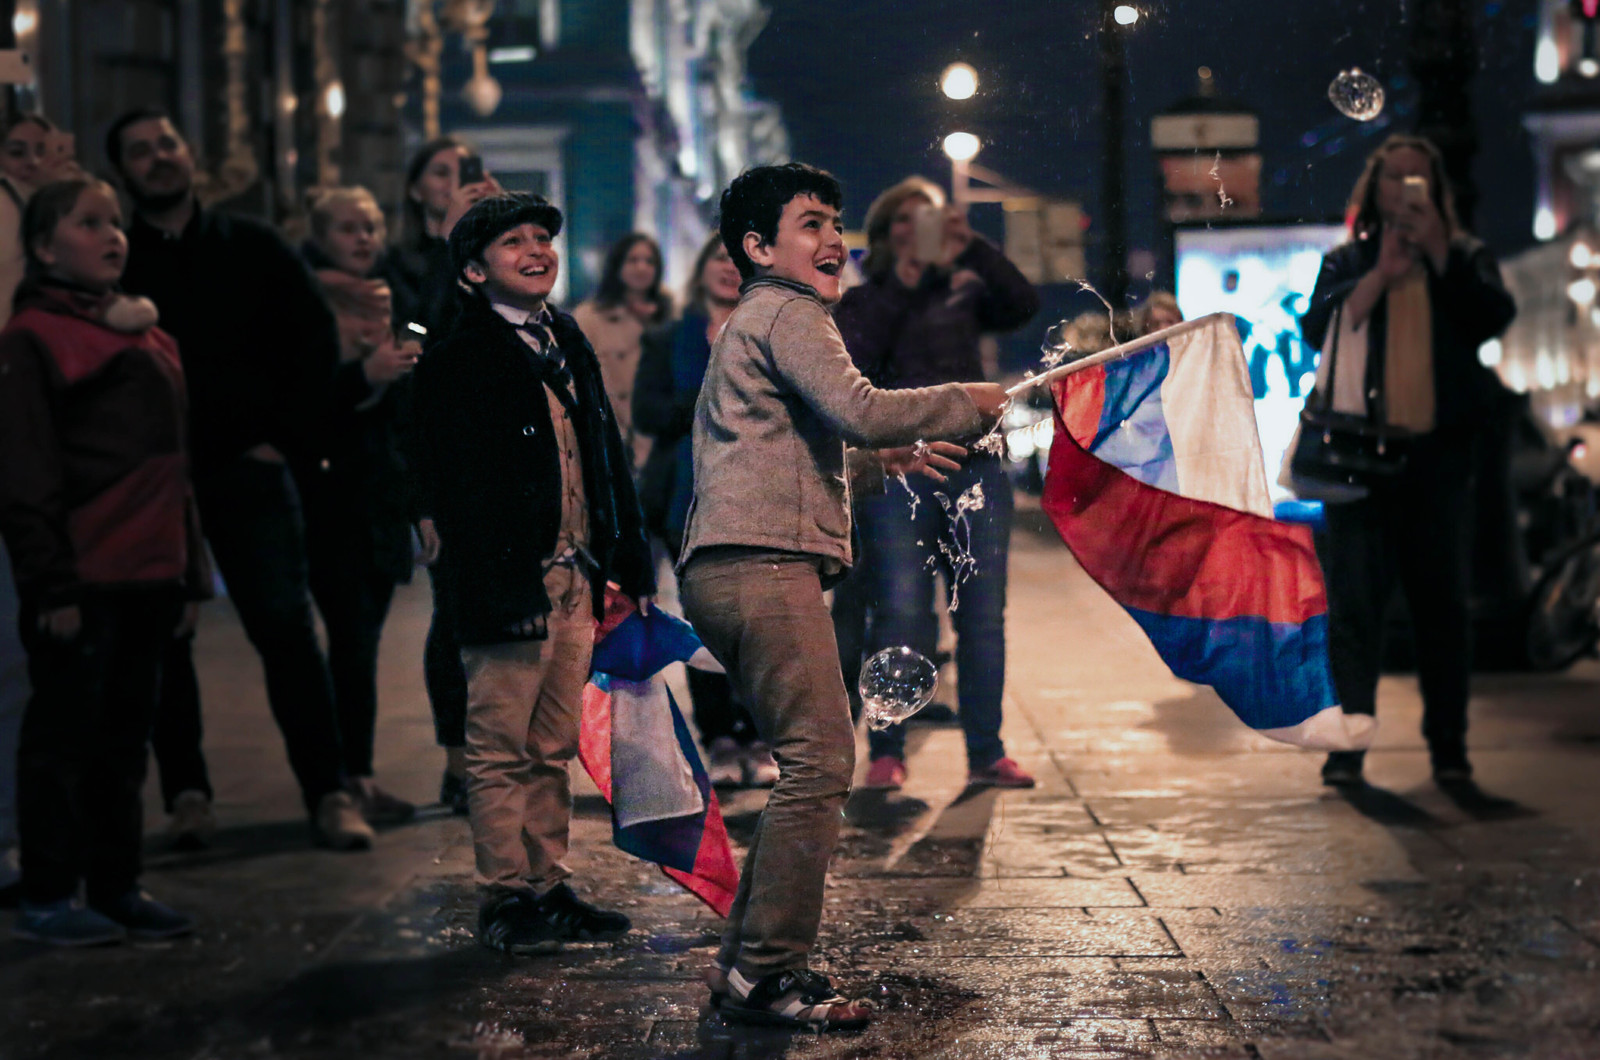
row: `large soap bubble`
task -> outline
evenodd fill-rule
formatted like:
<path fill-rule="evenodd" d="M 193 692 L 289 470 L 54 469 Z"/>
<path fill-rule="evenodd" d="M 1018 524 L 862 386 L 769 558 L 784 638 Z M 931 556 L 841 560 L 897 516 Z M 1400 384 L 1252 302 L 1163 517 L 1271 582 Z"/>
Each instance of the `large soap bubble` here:
<path fill-rule="evenodd" d="M 890 647 L 875 653 L 863 664 L 858 684 L 864 707 L 864 714 L 869 728 L 880 731 L 908 719 L 931 701 L 937 686 L 937 669 L 926 657 L 907 647 Z"/>
<path fill-rule="evenodd" d="M 1328 90 L 1329 99 L 1343 115 L 1359 121 L 1371 121 L 1380 115 L 1385 105 L 1385 90 L 1377 79 L 1356 67 L 1339 73 L 1331 83 Z"/>

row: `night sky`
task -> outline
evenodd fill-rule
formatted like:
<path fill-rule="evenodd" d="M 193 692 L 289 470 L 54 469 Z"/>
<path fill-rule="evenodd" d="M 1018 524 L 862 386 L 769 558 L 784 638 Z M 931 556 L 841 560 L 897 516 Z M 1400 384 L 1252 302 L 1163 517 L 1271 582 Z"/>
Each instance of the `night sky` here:
<path fill-rule="evenodd" d="M 847 216 L 855 226 L 874 194 L 908 173 L 921 172 L 948 186 L 949 166 L 938 145 L 946 132 L 965 127 L 986 144 L 976 161 L 1044 194 L 1079 199 L 1092 216 L 1098 211 L 1101 137 L 1095 3 L 1090 0 L 1023 0 L 994 4 L 946 0 L 768 0 L 773 17 L 748 53 L 756 92 L 782 105 L 796 158 L 828 168 L 845 182 Z M 1155 163 L 1148 146 L 1150 116 L 1195 91 L 1198 66 L 1212 67 L 1220 94 L 1250 105 L 1261 114 L 1264 210 L 1273 217 L 1323 219 L 1338 216 L 1366 154 L 1386 132 L 1410 129 L 1413 91 L 1406 83 L 1403 0 L 1352 3 L 1303 0 L 1145 0 L 1145 16 L 1128 34 L 1127 212 L 1130 248 L 1150 247 L 1155 237 Z M 1502 254 L 1529 244 L 1534 172 L 1519 112 L 1533 87 L 1534 0 L 1490 1 L 1476 6 L 1482 64 L 1473 92 L 1481 142 L 1476 171 L 1482 197 L 1475 228 Z M 1340 70 L 1355 65 L 1375 75 L 1390 89 L 1386 116 L 1366 126 L 1341 116 L 1327 100 L 1327 85 Z M 960 59 L 979 70 L 980 94 L 962 103 L 945 100 L 936 86 L 940 71 Z"/>

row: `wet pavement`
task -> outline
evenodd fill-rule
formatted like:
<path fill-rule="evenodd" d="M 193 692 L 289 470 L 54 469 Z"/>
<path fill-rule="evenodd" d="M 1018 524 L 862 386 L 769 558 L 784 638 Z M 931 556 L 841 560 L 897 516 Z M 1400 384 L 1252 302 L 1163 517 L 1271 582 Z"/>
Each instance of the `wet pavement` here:
<path fill-rule="evenodd" d="M 163 849 L 154 811 L 147 888 L 202 919 L 193 940 L 69 954 L 0 942 L 0 1059 L 44 1056 L 569 1058 L 939 1057 L 1600 1058 L 1600 664 L 1588 661 L 1563 676 L 1482 675 L 1475 686 L 1470 743 L 1481 788 L 1444 794 L 1429 782 L 1414 680 L 1385 677 L 1369 787 L 1342 796 L 1319 785 L 1319 758 L 1266 742 L 1240 727 L 1210 693 L 1171 678 L 1136 628 L 1025 513 L 1013 553 L 1006 735 L 1009 751 L 1040 778 L 1033 792 L 965 791 L 960 734 L 954 727 L 914 726 L 906 790 L 854 795 L 833 873 L 818 966 L 879 1002 L 880 1018 L 866 1033 L 826 1037 L 733 1029 L 709 1011 L 698 976 L 711 957 L 720 921 L 653 869 L 612 849 L 605 806 L 583 780 L 573 841 L 582 891 L 633 916 L 636 930 L 616 944 L 573 946 L 558 956 L 508 960 L 476 946 L 467 825 L 434 809 L 355 856 L 313 851 L 250 653 L 225 604 L 211 607 L 198 644 L 222 834 L 210 852 L 181 855 Z M 436 791 L 443 757 L 433 746 L 418 662 L 428 607 L 425 579 L 401 591 L 385 644 L 378 777 L 400 794 L 427 802 Z M 749 834 L 764 795 L 747 791 L 723 802 L 736 843 Z"/>

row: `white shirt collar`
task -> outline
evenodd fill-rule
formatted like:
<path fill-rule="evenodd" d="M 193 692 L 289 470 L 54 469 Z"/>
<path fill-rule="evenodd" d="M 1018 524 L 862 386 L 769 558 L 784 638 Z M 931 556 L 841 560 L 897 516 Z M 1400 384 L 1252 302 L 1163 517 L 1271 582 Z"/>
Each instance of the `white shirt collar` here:
<path fill-rule="evenodd" d="M 515 326 L 520 328 L 528 324 L 530 320 L 547 325 L 554 321 L 547 305 L 536 312 L 502 303 L 491 301 L 491 307 L 500 315 Z"/>

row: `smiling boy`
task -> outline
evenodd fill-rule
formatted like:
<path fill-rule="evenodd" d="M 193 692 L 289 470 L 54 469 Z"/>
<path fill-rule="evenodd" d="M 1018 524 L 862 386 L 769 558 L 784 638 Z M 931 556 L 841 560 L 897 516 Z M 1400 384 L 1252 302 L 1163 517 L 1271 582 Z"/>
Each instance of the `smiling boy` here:
<path fill-rule="evenodd" d="M 627 917 L 581 902 L 564 881 L 571 806 L 568 765 L 577 752 L 583 692 L 608 579 L 642 602 L 654 591 L 652 566 L 625 452 L 593 352 L 571 317 L 546 303 L 558 273 L 561 212 L 537 195 L 501 194 L 477 202 L 448 236 L 452 266 L 470 291 L 449 334 L 429 347 L 416 372 L 414 459 L 423 502 L 435 518 L 442 545 L 440 578 L 449 585 L 469 688 L 466 727 L 470 817 L 481 895 L 479 939 L 484 945 L 509 953 L 538 952 L 570 940 L 614 939 L 629 929 Z"/>
<path fill-rule="evenodd" d="M 803 164 L 754 168 L 733 181 L 721 198 L 720 236 L 744 279 L 740 301 L 713 346 L 693 428 L 695 490 L 680 562 L 683 608 L 704 641 L 725 668 L 782 770 L 752 840 L 710 984 L 728 1019 L 832 1029 L 858 1029 L 871 1019 L 867 1004 L 840 996 L 828 978 L 806 967 L 820 924 L 825 882 L 854 768 L 854 735 L 829 612 L 821 594 L 851 565 L 850 480 L 864 466 L 901 471 L 956 466 L 943 456 L 926 457 L 908 450 L 846 453 L 847 444 L 872 448 L 978 435 L 999 416 L 1005 393 L 994 384 L 956 384 L 892 391 L 876 389 L 856 370 L 828 310 L 840 297 L 839 281 L 846 254 L 840 221 L 841 188 L 831 175 Z"/>

